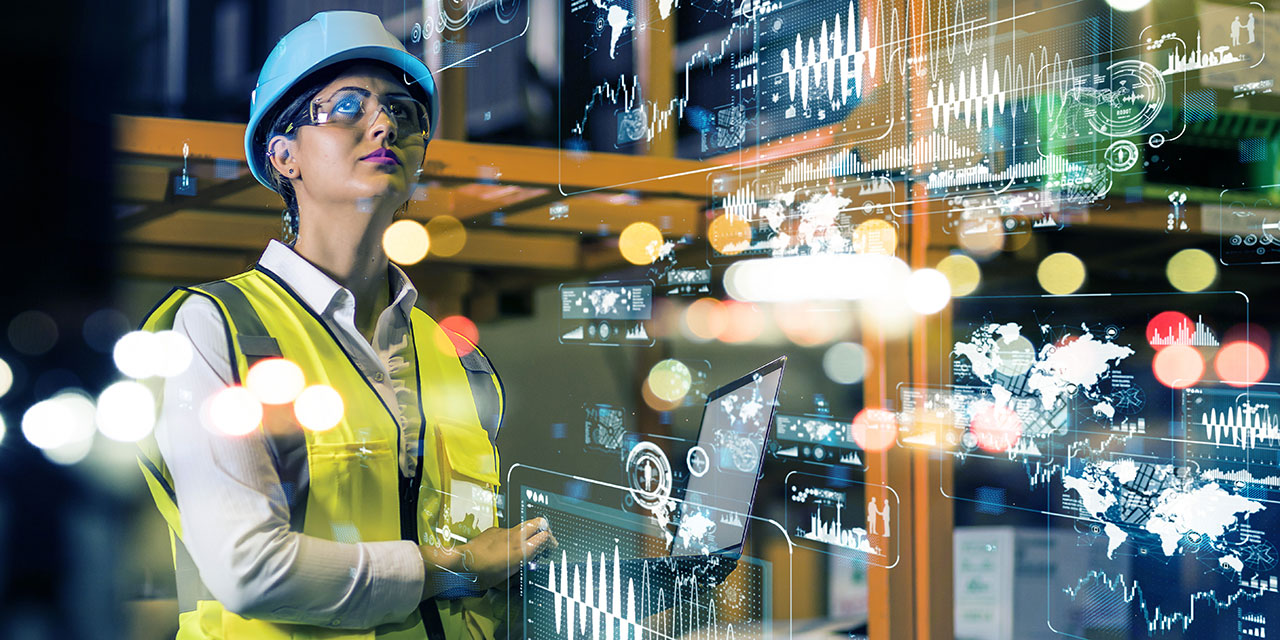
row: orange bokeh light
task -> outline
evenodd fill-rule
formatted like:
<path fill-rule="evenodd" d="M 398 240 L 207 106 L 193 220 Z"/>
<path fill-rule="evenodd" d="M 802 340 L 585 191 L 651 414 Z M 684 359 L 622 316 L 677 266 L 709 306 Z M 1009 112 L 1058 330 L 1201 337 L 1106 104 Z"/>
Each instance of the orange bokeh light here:
<path fill-rule="evenodd" d="M 985 402 L 982 407 L 975 411 L 970 421 L 970 429 L 977 437 L 977 446 L 985 451 L 996 453 L 1003 452 L 1014 446 L 1023 432 L 1023 424 L 1018 415 L 1010 408 Z"/>
<path fill-rule="evenodd" d="M 696 300 L 688 307 L 685 313 L 685 323 L 691 334 L 696 338 L 704 341 L 713 340 L 726 330 L 728 326 L 728 320 L 726 311 L 722 303 L 718 299 L 708 297 Z"/>
<path fill-rule="evenodd" d="M 723 306 L 727 320 L 727 326 L 719 335 L 719 339 L 724 342 L 733 344 L 749 342 L 759 337 L 763 332 L 766 320 L 765 314 L 755 304 L 735 301 L 724 301 Z"/>
<path fill-rule="evenodd" d="M 1267 373 L 1269 366 L 1267 354 L 1259 345 L 1246 341 L 1236 341 L 1224 345 L 1215 356 L 1214 368 L 1220 379 L 1228 385 L 1239 387 L 1247 387 L 1260 381 Z"/>
<path fill-rule="evenodd" d="M 865 451 L 874 452 L 882 452 L 887 450 L 895 444 L 897 438 L 898 426 L 896 415 L 891 411 L 881 409 L 865 408 L 856 415 L 852 424 L 852 437 L 855 443 Z"/>
<path fill-rule="evenodd" d="M 1205 370 L 1205 362 L 1200 353 L 1193 347 L 1181 345 L 1175 345 L 1166 347 L 1158 352 L 1153 360 L 1153 370 L 1158 381 L 1168 387 L 1179 389 L 1189 387 L 1199 382 Z"/>

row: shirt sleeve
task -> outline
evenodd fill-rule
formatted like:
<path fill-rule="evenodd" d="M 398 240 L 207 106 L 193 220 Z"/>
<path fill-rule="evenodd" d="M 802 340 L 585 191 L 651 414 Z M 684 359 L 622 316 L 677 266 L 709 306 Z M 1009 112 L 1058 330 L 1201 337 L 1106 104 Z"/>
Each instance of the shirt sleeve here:
<path fill-rule="evenodd" d="M 156 430 L 156 442 L 173 478 L 185 544 L 207 589 L 229 610 L 247 617 L 330 627 L 362 629 L 405 620 L 419 604 L 425 579 L 423 559 L 413 541 L 342 543 L 290 531 L 288 503 L 261 430 L 241 437 L 220 434 L 204 422 L 202 406 L 215 392 L 234 382 L 224 322 L 220 310 L 209 300 L 195 294 L 183 303 L 176 316 L 174 329 L 190 338 L 195 356 L 186 372 L 165 380 L 162 407 Z"/>

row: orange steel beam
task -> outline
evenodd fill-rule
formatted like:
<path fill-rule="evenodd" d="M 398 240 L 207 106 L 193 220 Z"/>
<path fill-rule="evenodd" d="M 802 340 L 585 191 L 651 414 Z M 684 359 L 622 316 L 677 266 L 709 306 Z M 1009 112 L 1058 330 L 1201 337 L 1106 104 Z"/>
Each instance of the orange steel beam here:
<path fill-rule="evenodd" d="M 706 195 L 706 173 L 711 170 L 710 165 L 697 161 L 668 158 L 582 152 L 562 159 L 572 165 L 571 184 L 561 182 L 561 151 L 552 149 L 462 142 L 438 139 L 430 144 L 422 178 L 501 184 L 556 187 L 577 190 L 595 189 L 702 198 Z M 116 152 L 146 156 L 183 157 L 183 144 L 187 143 L 189 159 L 207 161 L 222 159 L 243 162 L 244 124 L 119 115 L 114 117 Z M 637 175 L 662 177 L 631 183 L 626 178 Z"/>

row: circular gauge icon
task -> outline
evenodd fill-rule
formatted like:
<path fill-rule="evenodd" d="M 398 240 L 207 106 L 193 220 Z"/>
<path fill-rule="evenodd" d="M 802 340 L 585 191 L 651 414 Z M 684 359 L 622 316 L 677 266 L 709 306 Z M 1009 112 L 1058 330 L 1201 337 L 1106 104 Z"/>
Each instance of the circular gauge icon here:
<path fill-rule="evenodd" d="M 698 445 L 691 448 L 686 457 L 686 461 L 691 474 L 696 477 L 702 477 L 709 471 L 711 462 L 707 452 L 702 446 Z"/>
<path fill-rule="evenodd" d="M 670 496 L 672 487 L 672 475 L 670 463 L 664 451 L 652 442 L 641 442 L 634 446 L 629 453 L 626 464 L 626 473 L 631 496 L 635 499 L 636 503 L 652 511 L 656 510 L 667 502 Z"/>
<path fill-rule="evenodd" d="M 1156 120 L 1166 100 L 1166 85 L 1163 77 L 1155 66 L 1140 60 L 1119 60 L 1107 68 L 1102 86 L 1096 88 L 1096 104 L 1089 124 L 1098 132 L 1111 137 L 1126 137 L 1139 134 Z"/>

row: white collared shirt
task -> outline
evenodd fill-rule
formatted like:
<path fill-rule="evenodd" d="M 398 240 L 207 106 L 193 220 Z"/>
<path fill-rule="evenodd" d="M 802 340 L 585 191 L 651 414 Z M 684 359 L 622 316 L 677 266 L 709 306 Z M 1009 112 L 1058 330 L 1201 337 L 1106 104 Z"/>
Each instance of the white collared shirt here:
<path fill-rule="evenodd" d="M 179 307 L 173 328 L 189 337 L 196 355 L 186 372 L 167 380 L 155 439 L 173 478 L 186 546 L 207 588 L 228 608 L 249 617 L 343 628 L 365 628 L 406 619 L 420 601 L 426 567 L 413 541 L 337 542 L 289 531 L 289 507 L 262 431 L 241 437 L 225 436 L 203 422 L 201 407 L 207 398 L 234 382 L 222 315 L 209 299 L 192 295 Z M 401 424 L 400 468 L 403 475 L 413 476 L 420 417 L 408 322 L 418 293 L 402 270 L 390 264 L 391 305 L 379 313 L 371 343 L 356 329 L 354 296 L 285 244 L 271 240 L 258 264 L 278 276 L 322 319 Z"/>

